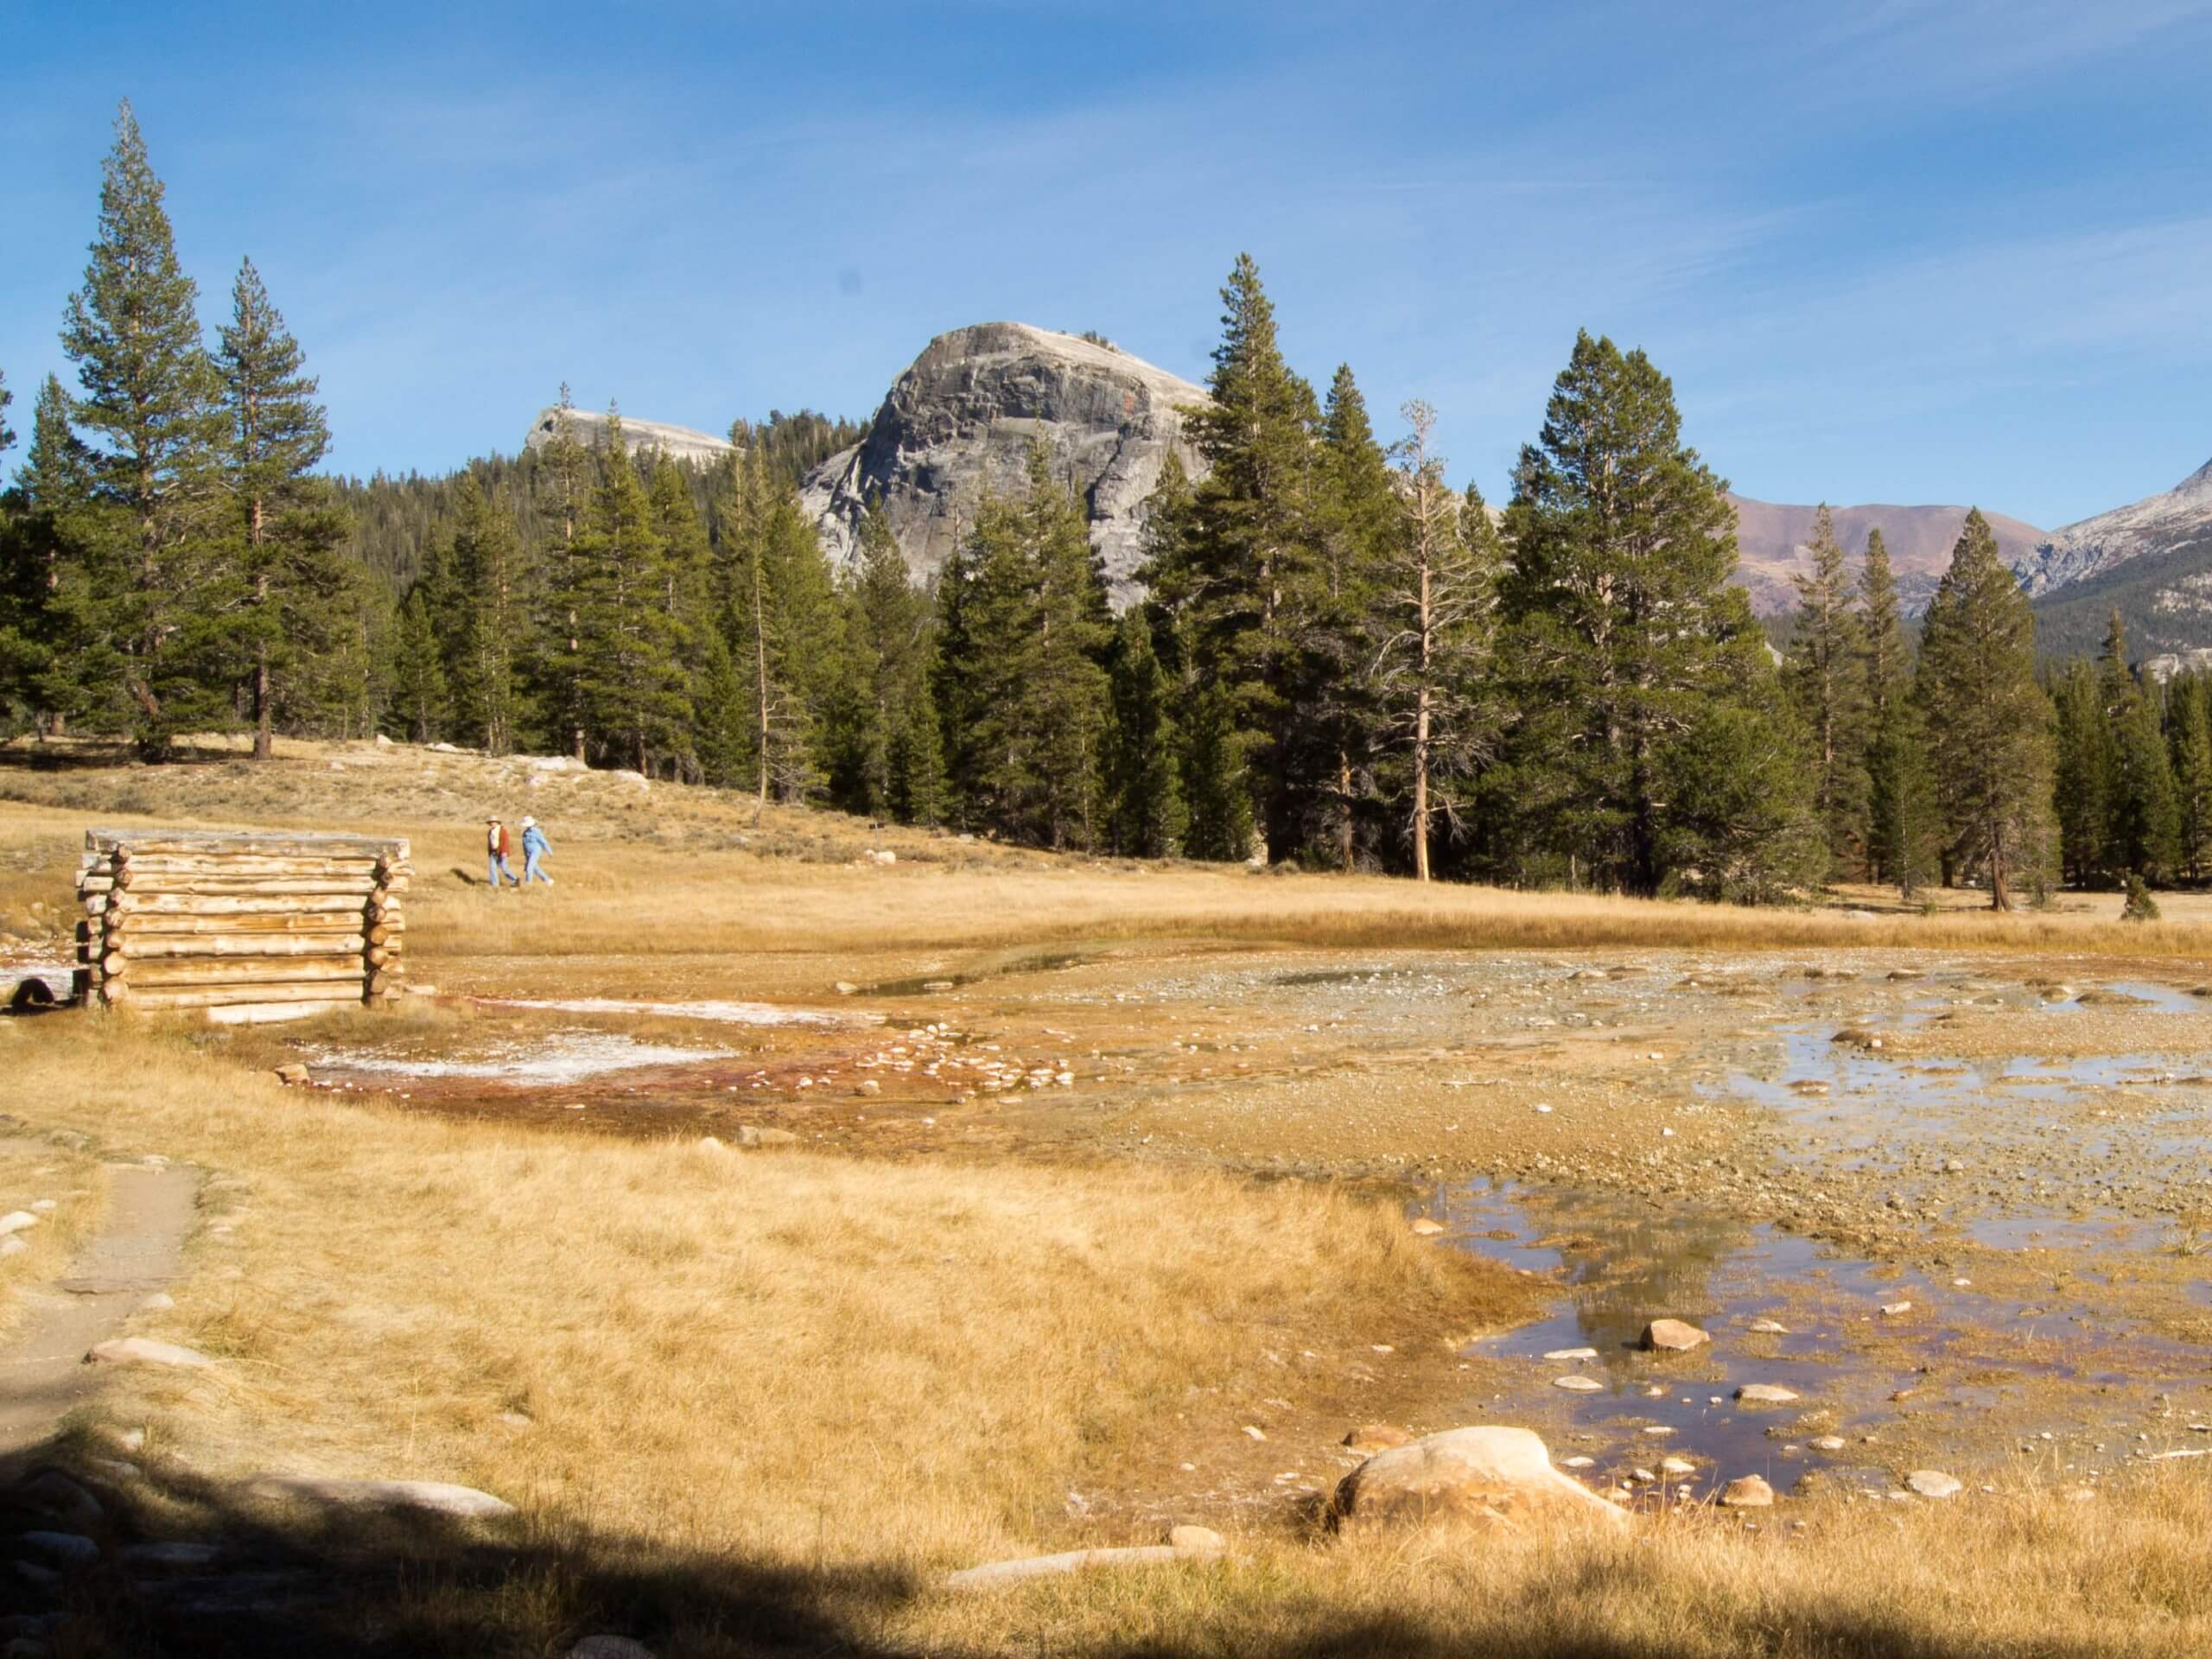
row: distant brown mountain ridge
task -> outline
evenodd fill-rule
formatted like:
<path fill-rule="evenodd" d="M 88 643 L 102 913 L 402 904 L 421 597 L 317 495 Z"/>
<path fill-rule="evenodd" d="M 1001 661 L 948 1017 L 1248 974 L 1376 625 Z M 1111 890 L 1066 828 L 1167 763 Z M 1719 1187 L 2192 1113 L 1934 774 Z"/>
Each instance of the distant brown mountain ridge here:
<path fill-rule="evenodd" d="M 1869 529 L 1880 528 L 1895 569 L 1902 600 L 1910 613 L 1923 609 L 1948 565 L 1968 509 L 1960 505 L 1897 505 L 1878 504 L 1831 507 L 1836 536 L 1855 565 L 1863 556 Z M 1755 612 L 1763 616 L 1785 615 L 1798 603 L 1790 576 L 1810 568 L 1806 546 L 1812 536 L 1815 506 L 1763 502 L 1731 493 L 1738 517 L 1739 581 L 1750 594 Z M 2048 532 L 1985 508 L 1982 512 L 1998 537 L 2000 556 L 2015 568 L 2048 538 Z"/>

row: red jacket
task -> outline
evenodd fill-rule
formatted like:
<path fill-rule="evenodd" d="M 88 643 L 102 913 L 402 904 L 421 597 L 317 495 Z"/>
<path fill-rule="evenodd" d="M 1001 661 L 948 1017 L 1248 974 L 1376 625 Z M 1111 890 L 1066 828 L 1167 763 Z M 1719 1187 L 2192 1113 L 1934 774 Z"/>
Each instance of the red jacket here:
<path fill-rule="evenodd" d="M 511 844 L 508 830 L 504 823 L 487 828 L 487 849 L 490 853 L 505 860 L 511 853 Z"/>

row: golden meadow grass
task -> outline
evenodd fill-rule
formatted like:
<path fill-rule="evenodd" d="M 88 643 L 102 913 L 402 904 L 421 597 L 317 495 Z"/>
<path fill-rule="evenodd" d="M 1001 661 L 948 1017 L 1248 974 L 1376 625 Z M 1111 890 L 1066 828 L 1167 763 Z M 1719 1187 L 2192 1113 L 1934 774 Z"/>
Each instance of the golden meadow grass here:
<path fill-rule="evenodd" d="M 91 1424 L 147 1426 L 149 1466 L 226 1477 L 274 1471 L 456 1479 L 511 1497 L 552 1556 L 491 1593 L 426 1576 L 405 1591 L 425 1629 L 464 1597 L 470 1636 L 404 1650 L 547 1654 L 607 1616 L 594 1588 L 610 1566 L 635 1565 L 658 1588 L 626 1611 L 666 1659 L 791 1647 L 712 1600 L 733 1582 L 804 1614 L 803 1648 L 960 1653 L 1385 1653 L 2044 1656 L 2196 1653 L 2212 1643 L 2212 1489 L 2197 1462 L 2075 1503 L 2062 1471 L 2024 1466 L 1954 1507 L 1805 1501 L 1760 1517 L 1758 1531 L 1703 1513 L 1641 1528 L 1633 1538 L 1421 1535 L 1335 1542 L 1301 1529 L 1286 1505 L 1224 1520 L 1237 1547 L 1230 1562 L 1086 1576 L 982 1598 L 934 1588 L 944 1568 L 1072 1542 L 1150 1541 L 1167 1516 L 1110 1503 L 1117 1491 L 1167 1491 L 1286 1389 L 1286 1354 L 1339 1364 L 1409 1332 L 1461 1334 L 1522 1313 L 1521 1284 L 1410 1240 L 1389 1205 L 1328 1186 L 1255 1184 L 1186 1166 L 875 1160 L 577 1138 L 433 1117 L 277 1085 L 241 1058 L 268 1052 L 259 1036 L 58 1016 L 0 1023 L 0 1064 L 32 1128 L 82 1131 L 102 1153 L 166 1152 L 213 1176 L 175 1310 L 136 1325 L 218 1356 L 218 1376 L 122 1378 Z M 397 823 L 362 809 L 379 798 L 302 766 L 289 780 L 220 778 L 141 803 L 154 817 L 235 824 L 258 790 L 309 827 L 395 829 L 417 837 L 410 942 L 417 975 L 583 951 L 642 970 L 671 954 L 779 963 L 778 982 L 823 990 L 849 960 L 1127 938 L 1248 944 L 1815 950 L 1830 944 L 2194 957 L 2207 936 L 2191 922 L 2126 930 L 2087 913 L 2012 918 L 1765 912 L 1047 858 L 773 812 L 763 830 L 804 856 L 724 843 L 749 821 L 741 804 L 711 802 L 642 828 L 618 798 L 553 829 L 558 906 L 493 899 L 448 873 L 475 864 L 462 783 L 409 782 Z M 0 923 L 24 927 L 65 892 L 89 804 L 0 805 Z M 0 1190 L 16 1192 L 79 1166 L 48 1141 L 0 1141 Z M 1254 1453 L 1307 1468 L 1349 1413 Z M 901 850 L 896 868 L 852 869 L 841 861 L 882 842 Z M 142 796 L 168 786 L 161 773 L 129 774 Z M 418 794 L 454 794 L 452 822 Z"/>

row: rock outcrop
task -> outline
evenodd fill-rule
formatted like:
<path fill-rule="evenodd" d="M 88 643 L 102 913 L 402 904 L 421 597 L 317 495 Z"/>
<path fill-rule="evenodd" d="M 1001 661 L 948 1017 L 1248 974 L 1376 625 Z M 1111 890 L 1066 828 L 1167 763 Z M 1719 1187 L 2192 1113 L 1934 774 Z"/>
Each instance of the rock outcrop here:
<path fill-rule="evenodd" d="M 2171 490 L 2065 527 L 2011 563 L 2031 597 L 2094 577 L 2144 556 L 2196 550 L 2212 556 L 2212 461 Z"/>
<path fill-rule="evenodd" d="M 734 446 L 727 441 L 688 427 L 622 416 L 621 420 L 626 445 L 632 453 L 656 448 L 675 460 L 701 466 L 720 465 L 734 453 Z M 604 449 L 607 441 L 609 416 L 604 412 L 573 409 L 570 413 L 576 440 L 589 448 Z M 541 449 L 552 441 L 559 410 L 550 405 L 538 412 L 524 442 L 525 450 Z"/>
<path fill-rule="evenodd" d="M 1032 444 L 1046 443 L 1057 470 L 1071 478 L 1088 508 L 1091 535 L 1118 604 L 1135 591 L 1132 575 L 1141 561 L 1141 510 L 1171 451 L 1195 474 L 1200 467 L 1185 437 L 1179 408 L 1205 403 L 1205 390 L 1107 345 L 1020 323 L 996 321 L 938 335 L 895 382 L 860 443 L 832 456 L 807 476 L 802 498 L 834 563 L 851 558 L 867 501 L 877 496 L 912 573 L 925 580 L 944 563 L 984 492 L 1020 493 Z"/>
<path fill-rule="evenodd" d="M 1600 1497 L 1552 1465 L 1545 1444 L 1535 1433 L 1520 1427 L 1483 1426 L 1450 1430 L 1376 1453 L 1345 1477 L 1334 1492 L 1330 1514 L 1339 1529 L 1442 1521 L 1482 1523 L 1512 1522 L 1524 1517 L 1550 1516 L 1592 1521 L 1611 1528 L 1625 1524 L 1626 1517 Z"/>

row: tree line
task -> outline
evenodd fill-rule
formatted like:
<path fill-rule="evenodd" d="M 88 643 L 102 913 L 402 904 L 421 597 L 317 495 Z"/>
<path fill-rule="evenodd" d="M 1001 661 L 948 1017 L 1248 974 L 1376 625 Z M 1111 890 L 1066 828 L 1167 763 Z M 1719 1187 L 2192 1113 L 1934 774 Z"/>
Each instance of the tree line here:
<path fill-rule="evenodd" d="M 1684 440 L 1672 385 L 1643 353 L 1580 334 L 1500 509 L 1448 483 L 1431 409 L 1411 402 L 1385 443 L 1348 365 L 1318 395 L 1281 355 L 1272 304 L 1249 257 L 1230 271 L 1208 391 L 1185 427 L 1202 469 L 1169 461 L 1147 509 L 1139 602 L 1113 613 L 1080 499 L 1040 448 L 1020 490 L 982 499 L 935 582 L 917 587 L 881 512 L 869 509 L 849 568 L 833 570 L 797 495 L 803 471 L 856 434 L 810 414 L 734 429 L 732 463 L 703 470 L 628 447 L 617 414 L 603 445 L 580 442 L 564 388 L 549 443 L 438 480 L 330 480 L 318 473 L 329 431 L 303 356 L 249 261 L 212 346 L 174 250 L 162 191 L 127 105 L 106 162 L 92 257 L 61 333 L 79 385 L 40 388 L 26 457 L 0 507 L 0 702 L 13 729 L 125 734 L 150 758 L 204 728 L 337 733 L 572 754 L 593 763 L 1059 848 L 1762 900 L 1841 879 L 1986 883 L 1999 906 L 2049 884 L 2196 876 L 2212 856 L 2212 703 L 2203 680 L 2139 684 L 2116 628 L 2103 660 L 2037 676 L 2033 616 L 1977 511 L 1918 628 L 1908 626 L 1878 531 L 1853 563 L 1821 511 L 1787 653 L 1774 652 L 1739 587 L 1726 485 Z"/>

